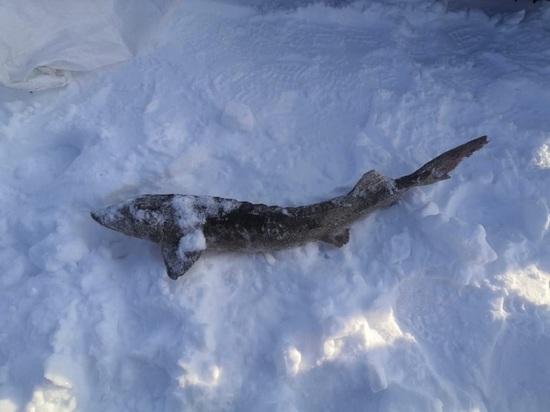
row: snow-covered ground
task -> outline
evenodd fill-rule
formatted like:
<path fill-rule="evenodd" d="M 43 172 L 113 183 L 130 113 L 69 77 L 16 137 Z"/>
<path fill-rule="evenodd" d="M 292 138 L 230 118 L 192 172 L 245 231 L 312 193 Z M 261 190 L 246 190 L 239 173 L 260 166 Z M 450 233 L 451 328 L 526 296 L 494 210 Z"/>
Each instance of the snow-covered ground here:
<path fill-rule="evenodd" d="M 550 9 L 546 3 L 527 12 L 487 14 L 428 0 L 368 0 L 333 9 L 319 3 L 297 8 L 233 1 L 188 0 L 173 9 L 155 44 L 127 63 L 76 76 L 69 87 L 36 93 L 0 88 L 0 411 L 550 411 Z M 315 243 L 269 255 L 205 254 L 184 277 L 172 282 L 166 275 L 159 246 L 104 229 L 90 218 L 90 210 L 144 193 L 183 193 L 213 195 L 284 206 L 306 204 L 345 193 L 369 168 L 394 178 L 409 173 L 445 150 L 487 133 L 491 143 L 460 165 L 448 181 L 410 191 L 396 206 L 376 212 L 352 227 L 350 243 L 341 250 Z"/>

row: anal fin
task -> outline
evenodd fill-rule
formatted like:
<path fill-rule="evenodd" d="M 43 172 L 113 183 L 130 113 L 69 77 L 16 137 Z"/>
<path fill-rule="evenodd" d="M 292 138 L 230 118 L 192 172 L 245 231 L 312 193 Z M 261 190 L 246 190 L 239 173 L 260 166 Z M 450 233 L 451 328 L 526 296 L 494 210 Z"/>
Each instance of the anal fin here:
<path fill-rule="evenodd" d="M 334 232 L 328 235 L 321 238 L 320 240 L 323 242 L 339 248 L 343 246 L 349 242 L 350 232 L 349 228 L 345 228 Z"/>

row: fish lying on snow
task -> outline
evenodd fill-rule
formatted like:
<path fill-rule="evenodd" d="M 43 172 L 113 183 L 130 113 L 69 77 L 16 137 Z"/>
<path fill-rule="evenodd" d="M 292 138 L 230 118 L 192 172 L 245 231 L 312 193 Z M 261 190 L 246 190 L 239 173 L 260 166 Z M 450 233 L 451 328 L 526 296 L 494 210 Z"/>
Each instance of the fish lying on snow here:
<path fill-rule="evenodd" d="M 468 142 L 442 154 L 424 165 L 412 174 L 395 179 L 383 176 L 373 170 L 365 173 L 349 193 L 326 201 L 310 205 L 295 207 L 270 206 L 216 197 L 172 194 L 158 195 L 145 195 L 105 207 L 91 213 L 92 218 L 105 227 L 127 235 L 149 240 L 160 244 L 169 278 L 176 279 L 185 274 L 206 249 L 222 251 L 267 252 L 293 247 L 312 241 L 321 241 L 339 248 L 348 242 L 350 225 L 375 210 L 395 203 L 400 196 L 412 187 L 432 184 L 450 178 L 448 174 L 465 158 L 481 148 L 489 141 L 483 136 Z"/>

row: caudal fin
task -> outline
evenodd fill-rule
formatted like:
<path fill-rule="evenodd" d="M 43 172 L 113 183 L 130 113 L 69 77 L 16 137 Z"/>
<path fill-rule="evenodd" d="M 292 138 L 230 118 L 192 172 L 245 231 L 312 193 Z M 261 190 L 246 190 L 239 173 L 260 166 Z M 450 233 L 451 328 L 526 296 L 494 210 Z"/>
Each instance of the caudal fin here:
<path fill-rule="evenodd" d="M 449 179 L 448 173 L 455 169 L 460 162 L 466 157 L 468 157 L 476 151 L 482 148 L 488 141 L 487 136 L 482 136 L 459 146 L 440 155 L 424 165 L 412 174 L 396 179 L 395 180 L 397 188 L 402 189 L 417 186 L 427 185 L 435 183 L 439 181 Z"/>

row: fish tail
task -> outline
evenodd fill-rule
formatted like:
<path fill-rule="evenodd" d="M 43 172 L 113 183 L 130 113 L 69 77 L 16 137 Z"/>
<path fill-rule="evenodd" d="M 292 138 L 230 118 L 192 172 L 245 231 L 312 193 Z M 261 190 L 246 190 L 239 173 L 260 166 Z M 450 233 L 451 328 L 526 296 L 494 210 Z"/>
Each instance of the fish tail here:
<path fill-rule="evenodd" d="M 395 179 L 396 185 L 398 189 L 406 189 L 415 186 L 429 185 L 451 177 L 447 174 L 455 169 L 464 158 L 468 157 L 488 143 L 487 136 L 482 136 L 465 143 L 438 156 L 424 165 L 412 174 Z"/>

